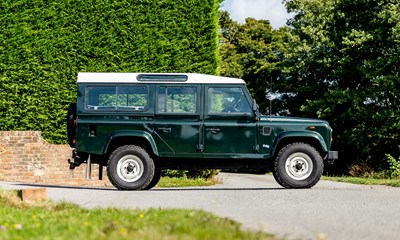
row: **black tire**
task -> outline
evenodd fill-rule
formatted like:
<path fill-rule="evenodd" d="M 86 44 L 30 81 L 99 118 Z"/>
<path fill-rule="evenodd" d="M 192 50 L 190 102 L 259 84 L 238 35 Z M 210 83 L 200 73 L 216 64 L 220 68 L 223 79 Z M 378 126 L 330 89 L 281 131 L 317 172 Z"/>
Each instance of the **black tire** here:
<path fill-rule="evenodd" d="M 76 127 L 76 123 L 75 125 L 77 107 L 76 103 L 71 103 L 69 106 L 67 114 L 67 130 L 68 142 L 70 146 L 71 147 L 75 147 L 75 143 Z"/>
<path fill-rule="evenodd" d="M 274 169 L 273 174 L 276 181 L 282 186 L 286 188 L 311 188 L 318 182 L 323 172 L 324 165 L 323 164 L 323 160 L 318 151 L 313 147 L 308 144 L 302 143 L 292 143 L 282 148 L 277 155 L 274 164 Z"/>
<path fill-rule="evenodd" d="M 161 178 L 161 170 L 157 169 L 156 168 L 154 175 L 154 176 L 150 183 L 145 189 L 146 190 L 148 190 L 156 186 L 159 181 Z"/>
<path fill-rule="evenodd" d="M 107 174 L 110 181 L 117 189 L 122 190 L 144 190 L 148 187 L 152 180 L 154 176 L 155 172 L 155 167 L 154 162 L 147 152 L 142 148 L 138 146 L 132 145 L 126 145 L 120 147 L 113 151 L 109 158 L 107 170 Z"/>

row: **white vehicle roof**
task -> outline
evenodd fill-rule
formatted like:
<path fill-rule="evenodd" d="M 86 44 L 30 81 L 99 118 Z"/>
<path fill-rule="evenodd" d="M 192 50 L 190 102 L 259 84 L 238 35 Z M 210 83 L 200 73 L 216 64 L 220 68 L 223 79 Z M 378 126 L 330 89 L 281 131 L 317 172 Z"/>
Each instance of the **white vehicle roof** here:
<path fill-rule="evenodd" d="M 79 72 L 78 75 L 78 83 L 147 83 L 145 82 L 154 83 L 183 83 L 187 84 L 196 83 L 227 84 L 245 84 L 245 81 L 241 79 L 210 75 L 205 74 L 189 73 L 111 73 L 89 72 Z"/>

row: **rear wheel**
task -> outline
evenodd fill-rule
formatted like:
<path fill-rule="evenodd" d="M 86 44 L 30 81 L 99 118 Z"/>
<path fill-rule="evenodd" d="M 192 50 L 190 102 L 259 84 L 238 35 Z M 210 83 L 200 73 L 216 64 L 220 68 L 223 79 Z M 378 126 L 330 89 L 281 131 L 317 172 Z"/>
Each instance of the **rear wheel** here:
<path fill-rule="evenodd" d="M 281 149 L 277 155 L 274 164 L 274 169 L 273 174 L 277 182 L 282 186 L 286 188 L 310 188 L 316 184 L 319 180 L 322 174 L 323 170 L 323 162 L 322 158 L 317 150 L 313 147 L 308 144 L 302 143 L 294 143 L 286 146 Z"/>
<path fill-rule="evenodd" d="M 110 156 L 108 164 L 107 171 L 108 177 L 110 181 L 117 189 L 124 190 L 142 190 L 147 189 L 151 182 L 153 178 L 155 173 L 155 169 L 154 162 L 146 151 L 142 148 L 138 146 L 130 145 L 126 145 L 116 149 Z"/>
<path fill-rule="evenodd" d="M 156 186 L 159 181 L 161 178 L 161 170 L 157 169 L 156 168 L 154 175 L 154 176 L 150 183 L 145 189 L 146 190 L 150 189 Z"/>

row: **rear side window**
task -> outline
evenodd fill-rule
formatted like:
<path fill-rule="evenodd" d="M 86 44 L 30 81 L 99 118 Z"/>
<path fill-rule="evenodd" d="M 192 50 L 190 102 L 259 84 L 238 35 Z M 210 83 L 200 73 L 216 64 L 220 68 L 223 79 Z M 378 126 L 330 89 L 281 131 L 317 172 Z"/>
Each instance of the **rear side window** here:
<path fill-rule="evenodd" d="M 158 87 L 158 100 L 157 105 L 158 109 L 158 113 L 195 113 L 197 105 L 197 96 L 195 87 Z"/>
<path fill-rule="evenodd" d="M 89 110 L 100 111 L 145 111 L 148 107 L 148 90 L 147 86 L 88 86 L 85 91 L 85 109 Z"/>

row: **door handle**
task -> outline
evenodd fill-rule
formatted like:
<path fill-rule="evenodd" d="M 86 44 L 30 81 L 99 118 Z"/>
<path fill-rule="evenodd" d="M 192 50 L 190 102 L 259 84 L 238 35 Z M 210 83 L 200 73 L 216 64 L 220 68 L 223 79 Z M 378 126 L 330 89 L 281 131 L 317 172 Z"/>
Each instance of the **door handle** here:
<path fill-rule="evenodd" d="M 89 137 L 96 137 L 97 133 L 97 128 L 95 124 L 90 124 L 89 127 Z"/>
<path fill-rule="evenodd" d="M 169 127 L 162 127 L 157 129 L 160 131 L 165 132 L 171 132 L 171 128 Z"/>
<path fill-rule="evenodd" d="M 208 128 L 207 130 L 214 134 L 216 134 L 220 132 L 220 129 L 218 128 Z"/>

